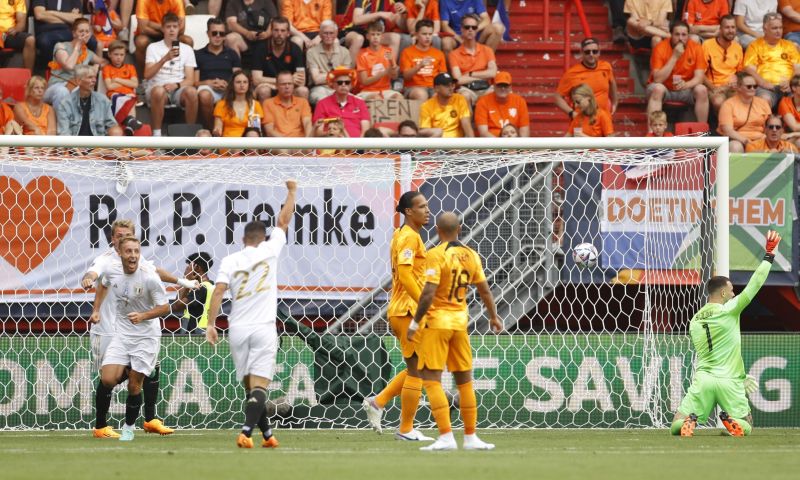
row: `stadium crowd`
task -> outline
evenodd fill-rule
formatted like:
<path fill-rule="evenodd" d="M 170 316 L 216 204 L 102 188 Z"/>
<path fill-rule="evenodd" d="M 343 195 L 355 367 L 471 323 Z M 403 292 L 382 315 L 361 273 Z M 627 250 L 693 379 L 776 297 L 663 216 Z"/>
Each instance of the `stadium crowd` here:
<path fill-rule="evenodd" d="M 507 29 L 498 15 L 490 16 L 483 0 L 355 0 L 345 5 L 327 0 L 215 0 L 208 3 L 207 44 L 195 51 L 193 38 L 185 34 L 187 18 L 196 8 L 189 0 L 9 0 L 0 6 L 0 30 L 5 51 L 20 52 L 24 67 L 35 73 L 26 84 L 25 99 L 13 106 L 3 105 L 0 126 L 5 134 L 117 135 L 161 135 L 167 111 L 179 112 L 177 123 L 199 124 L 214 136 L 258 135 L 280 137 L 398 135 L 398 122 L 371 125 L 371 101 L 408 99 L 420 103 L 413 127 L 416 136 L 530 136 L 530 122 L 526 100 L 512 91 L 513 77 L 496 61 L 495 52 Z M 672 135 L 662 124 L 667 109 L 691 110 L 696 120 L 731 138 L 731 151 L 795 151 L 800 141 L 800 0 L 608 0 L 615 42 L 627 42 L 636 53 L 650 55 L 650 75 L 645 89 L 650 136 Z M 614 136 L 614 117 L 620 100 L 612 66 L 601 58 L 600 41 L 587 37 L 580 42 L 580 62 L 565 71 L 553 96 L 555 106 L 571 119 L 566 136 Z M 137 115 L 137 109 L 146 105 L 150 115 Z M 28 14 L 35 20 L 29 32 Z"/>

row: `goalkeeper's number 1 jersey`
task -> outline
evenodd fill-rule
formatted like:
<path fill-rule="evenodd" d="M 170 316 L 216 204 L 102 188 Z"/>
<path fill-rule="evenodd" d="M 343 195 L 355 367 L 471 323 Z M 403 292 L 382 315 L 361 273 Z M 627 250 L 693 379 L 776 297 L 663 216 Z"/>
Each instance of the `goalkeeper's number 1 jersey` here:
<path fill-rule="evenodd" d="M 697 362 L 696 371 L 709 373 L 719 378 L 744 378 L 745 373 L 741 351 L 740 314 L 751 301 L 764 283 L 768 275 L 771 265 L 768 261 L 763 260 L 742 292 L 724 304 L 712 303 L 706 304 L 695 314 L 690 323 L 689 330 L 691 340 L 697 354 Z"/>

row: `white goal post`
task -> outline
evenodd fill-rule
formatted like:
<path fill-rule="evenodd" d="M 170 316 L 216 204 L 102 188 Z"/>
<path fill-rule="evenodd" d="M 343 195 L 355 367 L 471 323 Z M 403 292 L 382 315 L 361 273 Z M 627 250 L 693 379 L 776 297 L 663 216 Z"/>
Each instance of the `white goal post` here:
<path fill-rule="evenodd" d="M 296 428 L 367 427 L 360 405 L 362 397 L 378 392 L 401 364 L 400 353 L 384 319 L 390 272 L 387 242 L 402 219 L 393 212 L 399 193 L 415 188 L 427 195 L 434 217 L 443 210 L 456 210 L 464 221 L 463 240 L 479 252 L 507 331 L 498 336 L 488 333 L 480 300 L 470 297 L 470 332 L 475 352 L 475 386 L 479 399 L 479 427 L 648 427 L 665 425 L 688 383 L 692 361 L 686 330 L 692 312 L 704 300 L 703 283 L 711 275 L 729 275 L 728 138 L 720 137 L 624 138 L 229 138 L 0 136 L 0 326 L 0 429 L 90 428 L 96 380 L 90 361 L 87 318 L 92 295 L 78 284 L 92 259 L 106 250 L 111 221 L 130 217 L 136 224 L 146 258 L 181 276 L 187 256 L 202 250 L 212 255 L 211 281 L 222 256 L 239 249 L 244 224 L 255 217 L 271 222 L 284 196 L 284 180 L 295 177 L 299 185 L 298 204 L 279 272 L 281 350 L 278 370 L 270 395 L 272 411 L 281 426 Z M 184 428 L 230 428 L 241 422 L 242 389 L 233 381 L 226 341 L 210 348 L 201 336 L 181 331 L 179 317 L 164 319 L 161 360 L 162 394 L 157 413 L 169 424 Z M 602 254 L 597 268 L 581 269 L 571 259 L 571 246 L 592 242 Z M 124 393 L 117 392 L 111 417 L 124 413 Z M 421 234 L 430 249 L 437 241 L 432 224 Z M 397 423 L 400 404 L 387 408 L 387 423 Z M 433 423 L 425 407 L 417 415 L 422 425 Z"/>

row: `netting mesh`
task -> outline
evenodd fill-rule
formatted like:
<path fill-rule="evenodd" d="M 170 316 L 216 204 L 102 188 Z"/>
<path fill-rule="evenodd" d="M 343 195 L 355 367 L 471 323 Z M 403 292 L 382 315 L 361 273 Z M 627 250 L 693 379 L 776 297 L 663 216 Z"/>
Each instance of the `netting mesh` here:
<path fill-rule="evenodd" d="M 433 214 L 454 209 L 463 219 L 462 239 L 480 254 L 507 333 L 498 336 L 488 333 L 485 312 L 478 298 L 470 297 L 470 332 L 475 354 L 474 373 L 481 427 L 580 427 L 663 426 L 677 407 L 691 374 L 692 354 L 685 334 L 691 314 L 702 304 L 702 283 L 712 272 L 716 226 L 713 151 L 700 149 L 602 150 L 393 150 L 320 152 L 307 148 L 299 151 L 223 150 L 6 148 L 0 159 L 0 281 L 3 334 L 0 338 L 0 428 L 90 428 L 97 373 L 91 365 L 88 325 L 92 293 L 80 288 L 80 279 L 93 259 L 108 249 L 111 222 L 125 217 L 135 221 L 145 257 L 180 277 L 189 255 L 203 250 L 216 261 L 240 248 L 244 223 L 258 217 L 272 226 L 284 195 L 283 181 L 290 176 L 299 180 L 298 204 L 279 269 L 281 347 L 269 410 L 285 428 L 367 427 L 360 405 L 365 396 L 376 394 L 402 365 L 401 354 L 386 324 L 387 291 L 390 284 L 389 241 L 400 219 L 393 210 L 401 192 L 416 188 L 426 195 Z M 244 391 L 236 382 L 226 340 L 214 349 L 201 336 L 183 332 L 178 317 L 163 320 L 159 414 L 170 426 L 201 428 L 238 427 Z M 581 269 L 572 260 L 571 247 L 588 241 L 601 253 L 597 267 Z M 112 408 L 112 425 L 124 412 L 124 391 L 120 387 Z M 398 424 L 399 400 L 388 405 L 385 420 L 389 426 Z M 438 242 L 431 224 L 421 233 L 429 248 Z M 417 416 L 424 426 L 433 424 L 424 405 Z M 444 387 L 456 393 L 451 375 L 445 374 Z"/>

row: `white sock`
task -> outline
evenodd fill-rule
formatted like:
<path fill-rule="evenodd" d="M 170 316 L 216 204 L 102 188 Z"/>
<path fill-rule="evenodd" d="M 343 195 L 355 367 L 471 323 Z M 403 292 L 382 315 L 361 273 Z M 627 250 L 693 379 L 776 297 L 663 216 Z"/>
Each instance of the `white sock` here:
<path fill-rule="evenodd" d="M 135 429 L 135 425 L 132 425 L 124 424 L 122 428 L 124 430 L 131 430 L 131 431 Z"/>
<path fill-rule="evenodd" d="M 455 439 L 452 431 L 447 433 L 446 433 L 439 436 L 439 440 L 441 440 L 450 443 L 454 443 Z"/>
<path fill-rule="evenodd" d="M 152 134 L 155 137 L 160 137 L 161 135 L 162 130 L 160 129 L 153 129 Z"/>

